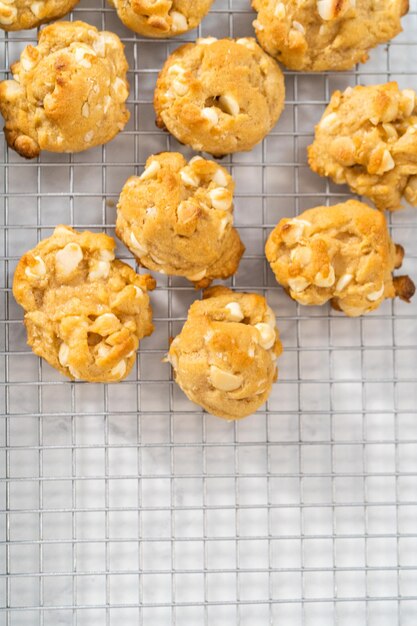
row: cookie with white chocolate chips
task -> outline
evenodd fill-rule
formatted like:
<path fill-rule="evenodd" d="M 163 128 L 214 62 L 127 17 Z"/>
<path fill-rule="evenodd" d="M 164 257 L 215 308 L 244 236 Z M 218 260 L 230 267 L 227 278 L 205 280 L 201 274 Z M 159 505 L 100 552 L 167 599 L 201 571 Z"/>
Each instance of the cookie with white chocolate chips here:
<path fill-rule="evenodd" d="M 108 0 L 114 6 L 121 21 L 130 29 L 146 37 L 167 38 L 179 35 L 197 27 L 208 12 L 213 0 Z"/>
<path fill-rule="evenodd" d="M 145 169 L 139 177 L 134 176 L 128 179 L 122 190 L 118 205 L 116 233 L 135 256 L 140 264 L 149 269 L 170 275 L 184 276 L 198 287 L 206 287 L 216 278 L 227 278 L 236 272 L 244 247 L 233 224 L 233 199 L 234 181 L 225 168 L 200 157 L 195 157 L 188 163 L 181 154 L 165 152 L 148 158 Z"/>
<path fill-rule="evenodd" d="M 68 13 L 77 5 L 79 0 L 0 0 L 0 28 L 6 31 L 16 31 L 34 28 L 42 24 L 64 16 Z"/>
<path fill-rule="evenodd" d="M 401 32 L 401 17 L 408 12 L 408 0 L 377 1 L 373 0 L 309 0 L 300 2 L 296 0 L 252 0 L 252 6 L 258 13 L 257 18 L 253 23 L 259 43 L 266 51 L 290 69 L 309 71 L 344 70 L 352 68 L 355 64 L 367 61 L 369 50 L 379 44 L 387 42 Z"/>
<path fill-rule="evenodd" d="M 82 22 L 57 22 L 43 29 L 39 36 L 39 42 L 36 47 L 28 46 L 23 50 L 19 61 L 12 65 L 13 80 L 0 82 L 0 111 L 5 120 L 5 134 L 8 145 L 25 158 L 37 157 L 42 149 L 55 152 L 78 152 L 110 141 L 127 123 L 129 116 L 125 104 L 128 94 L 128 84 L 126 77 L 128 66 L 120 39 L 114 33 L 100 32 L 94 27 Z"/>
<path fill-rule="evenodd" d="M 383 85 L 348 87 L 343 93 L 335 91 L 316 129 L 314 142 L 308 149 L 309 164 L 312 170 L 323 176 L 329 176 L 338 184 L 348 184 L 352 191 L 370 198 L 379 209 L 395 210 L 401 207 L 402 195 L 411 204 L 417 206 L 417 94 L 411 89 L 400 90 L 394 81 Z"/>
<path fill-rule="evenodd" d="M 131 267 L 115 258 L 114 254 L 115 242 L 110 236 L 85 231 L 80 233 L 67 226 L 56 227 L 52 236 L 41 241 L 37 246 L 22 257 L 17 266 L 13 283 L 13 293 L 16 300 L 25 310 L 24 321 L 27 330 L 28 342 L 34 352 L 67 377 L 92 382 L 115 382 L 126 377 L 133 366 L 140 339 L 152 333 L 152 313 L 147 292 L 155 287 L 155 281 L 148 275 L 137 275 Z"/>
<path fill-rule="evenodd" d="M 285 92 L 283 75 L 277 64 L 257 44 L 253 38 L 244 38 L 235 40 L 210 37 L 180 47 L 169 56 L 158 77 L 154 97 L 157 126 L 172 133 L 178 141 L 191 146 L 198 151 L 204 151 L 217 156 L 251 149 L 266 136 L 276 123 L 283 109 Z"/>
<path fill-rule="evenodd" d="M 277 375 L 276 361 L 282 350 L 274 314 L 264 298 L 258 294 L 236 293 L 224 287 L 217 286 L 204 291 L 204 300 L 194 302 L 189 310 L 187 320 L 178 336 L 172 341 L 167 359 L 172 364 L 176 381 L 190 400 L 196 403 L 212 414 L 228 420 L 240 419 L 253 413 L 267 400 Z"/>
<path fill-rule="evenodd" d="M 277 280 L 294 300 L 304 305 L 321 305 L 330 300 L 333 307 L 353 317 L 375 310 L 386 299 L 398 296 L 407 303 L 415 292 L 414 284 L 408 276 L 393 277 L 393 271 L 401 266 L 405 250 L 391 241 L 383 213 L 353 199 L 344 203 L 332 206 L 322 206 L 307 210 L 296 218 L 281 220 L 268 238 L 265 249 L 266 255 Z"/>

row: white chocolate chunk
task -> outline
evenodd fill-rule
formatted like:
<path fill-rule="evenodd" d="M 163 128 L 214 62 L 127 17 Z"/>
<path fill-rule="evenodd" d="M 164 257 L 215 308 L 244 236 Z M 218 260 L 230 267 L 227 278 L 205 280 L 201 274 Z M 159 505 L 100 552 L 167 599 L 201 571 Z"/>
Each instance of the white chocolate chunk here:
<path fill-rule="evenodd" d="M 198 281 L 205 277 L 207 273 L 206 269 L 192 275 L 187 275 L 187 279 L 191 281 Z"/>
<path fill-rule="evenodd" d="M 338 115 L 334 112 L 333 112 L 324 116 L 321 120 L 319 124 L 319 128 L 329 130 L 338 123 Z"/>
<path fill-rule="evenodd" d="M 320 287 L 330 287 L 334 284 L 335 280 L 335 273 L 334 269 L 332 265 L 330 265 L 329 271 L 326 277 L 321 271 L 317 273 L 314 279 L 314 284 Z"/>
<path fill-rule="evenodd" d="M 237 45 L 242 45 L 251 50 L 255 50 L 256 44 L 253 38 L 245 37 L 244 38 L 240 38 L 236 40 Z"/>
<path fill-rule="evenodd" d="M 37 17 L 39 18 L 41 15 L 45 6 L 45 2 L 38 1 L 31 3 L 30 8 L 31 12 Z"/>
<path fill-rule="evenodd" d="M 310 222 L 296 218 L 294 218 L 284 224 L 281 230 L 281 236 L 284 242 L 288 245 L 293 245 L 298 242 L 299 242 L 303 235 L 306 228 L 310 226 Z"/>
<path fill-rule="evenodd" d="M 81 112 L 83 117 L 88 118 L 90 114 L 90 110 L 88 102 L 85 102 L 82 107 Z"/>
<path fill-rule="evenodd" d="M 201 111 L 201 116 L 213 125 L 217 125 L 219 120 L 218 114 L 217 114 L 216 110 L 212 107 L 204 107 Z"/>
<path fill-rule="evenodd" d="M 90 130 L 84 136 L 84 140 L 86 143 L 90 143 L 92 140 L 94 136 L 94 131 Z"/>
<path fill-rule="evenodd" d="M 188 28 L 188 23 L 186 18 L 181 12 L 177 11 L 171 11 L 170 15 L 172 19 L 172 27 L 171 25 L 172 32 L 185 32 Z"/>
<path fill-rule="evenodd" d="M 92 264 L 92 268 L 90 271 L 88 276 L 90 281 L 98 280 L 102 278 L 107 278 L 110 272 L 110 263 L 107 261 L 94 261 Z"/>
<path fill-rule="evenodd" d="M 353 275 L 348 273 L 344 273 L 339 279 L 336 285 L 336 291 L 341 291 L 347 287 L 353 279 Z"/>
<path fill-rule="evenodd" d="M 11 7 L 0 1 L 0 23 L 5 25 L 9 25 L 13 23 L 16 19 L 17 15 L 17 10 L 15 7 Z"/>
<path fill-rule="evenodd" d="M 134 285 L 135 295 L 136 298 L 142 298 L 144 294 L 143 290 L 139 287 L 136 285 Z"/>
<path fill-rule="evenodd" d="M 304 291 L 309 285 L 310 284 L 308 280 L 301 276 L 299 277 L 293 278 L 289 278 L 288 280 L 288 284 L 291 290 L 296 293 L 300 293 Z"/>
<path fill-rule="evenodd" d="M 218 210 L 229 211 L 232 205 L 232 195 L 230 191 L 224 188 L 220 188 L 211 189 L 208 194 L 212 207 Z"/>
<path fill-rule="evenodd" d="M 388 171 L 392 170 L 395 166 L 395 162 L 390 153 L 388 149 L 385 149 L 383 155 L 380 166 L 376 172 L 376 174 L 381 175 Z"/>
<path fill-rule="evenodd" d="M 227 187 L 228 185 L 228 179 L 226 173 L 219 167 L 216 171 L 212 178 L 213 182 L 220 187 Z"/>
<path fill-rule="evenodd" d="M 70 373 L 73 377 L 74 379 L 79 380 L 81 379 L 81 375 L 73 366 L 69 365 L 68 364 L 68 368 Z"/>
<path fill-rule="evenodd" d="M 267 323 L 271 328 L 275 328 L 276 326 L 276 317 L 274 312 L 271 307 L 267 304 L 266 311 L 264 318 L 266 324 Z"/>
<path fill-rule="evenodd" d="M 242 375 L 235 374 L 221 369 L 216 366 L 212 365 L 210 368 L 210 372 L 209 376 L 211 384 L 218 390 L 227 392 L 236 390 L 242 385 L 243 379 Z"/>
<path fill-rule="evenodd" d="M 56 253 L 55 261 L 57 270 L 64 275 L 68 276 L 76 269 L 83 258 L 83 253 L 81 247 L 75 242 L 69 243 L 63 248 Z"/>
<path fill-rule="evenodd" d="M 305 29 L 303 25 L 299 22 L 294 20 L 292 23 L 292 28 L 304 35 L 305 33 Z"/>
<path fill-rule="evenodd" d="M 180 171 L 180 177 L 183 183 L 187 186 L 194 187 L 198 187 L 200 183 L 198 176 L 193 173 L 189 167 L 186 167 L 181 170 Z"/>
<path fill-rule="evenodd" d="M 116 77 L 112 85 L 112 88 L 115 94 L 118 101 L 120 102 L 124 102 L 127 98 L 128 94 L 128 90 L 125 81 L 120 78 L 121 77 Z"/>
<path fill-rule="evenodd" d="M 150 163 L 143 172 L 140 176 L 140 180 L 146 180 L 154 177 L 161 168 L 160 164 L 158 161 L 154 160 L 150 162 Z"/>
<path fill-rule="evenodd" d="M 180 74 L 184 74 L 186 70 L 182 66 L 177 63 L 175 63 L 169 67 L 167 71 L 167 72 L 169 75 Z"/>
<path fill-rule="evenodd" d="M 126 372 L 126 364 L 125 360 L 121 360 L 111 371 L 110 374 L 112 377 L 116 377 L 119 379 L 123 377 Z"/>
<path fill-rule="evenodd" d="M 25 268 L 25 274 L 30 278 L 39 279 L 46 275 L 46 266 L 43 260 L 40 256 L 34 256 L 35 263 Z"/>
<path fill-rule="evenodd" d="M 61 366 L 66 367 L 68 362 L 68 359 L 70 351 L 69 346 L 63 342 L 60 346 L 58 354 L 58 359 Z"/>
<path fill-rule="evenodd" d="M 260 335 L 260 339 L 259 344 L 265 349 L 270 349 L 274 345 L 276 337 L 275 331 L 269 324 L 265 323 L 258 323 L 253 326 L 257 329 Z"/>
<path fill-rule="evenodd" d="M 133 250 L 134 254 L 140 258 L 147 255 L 148 254 L 148 250 L 146 247 L 139 243 L 139 242 L 132 231 L 130 235 L 131 249 Z"/>
<path fill-rule="evenodd" d="M 286 15 L 286 10 L 285 6 L 282 2 L 278 2 L 275 8 L 274 12 L 274 16 L 279 19 L 284 19 Z"/>
<path fill-rule="evenodd" d="M 198 38 L 196 41 L 197 44 L 202 45 L 210 45 L 214 43 L 218 40 L 216 37 L 208 37 L 206 38 Z"/>
<path fill-rule="evenodd" d="M 372 302 L 374 302 L 381 298 L 383 295 L 385 290 L 385 286 L 383 283 L 381 287 L 379 290 L 367 294 L 367 299 Z"/>
<path fill-rule="evenodd" d="M 298 246 L 291 250 L 290 254 L 290 258 L 292 262 L 298 263 L 301 267 L 305 267 L 311 262 L 312 256 L 312 252 L 311 248 L 304 246 Z"/>
<path fill-rule="evenodd" d="M 181 96 L 185 95 L 188 91 L 189 88 L 187 84 L 183 81 L 179 79 L 175 79 L 172 84 L 172 86 L 177 95 Z"/>
<path fill-rule="evenodd" d="M 244 315 L 241 308 L 240 304 L 237 302 L 229 302 L 225 307 L 225 308 L 228 312 L 228 319 L 231 321 L 235 322 L 239 322 L 243 320 L 244 319 Z"/>
<path fill-rule="evenodd" d="M 97 355 L 101 358 L 106 358 L 113 348 L 107 344 L 103 341 L 98 345 L 97 350 Z"/>
<path fill-rule="evenodd" d="M 233 116 L 237 116 L 240 112 L 240 108 L 236 98 L 230 95 L 222 95 L 219 99 L 219 103 L 221 106 L 223 111 Z"/>
<path fill-rule="evenodd" d="M 100 260 L 110 261 L 114 260 L 115 256 L 114 252 L 115 251 L 111 250 L 103 249 L 105 250 L 100 250 L 99 257 Z"/>
<path fill-rule="evenodd" d="M 115 332 L 120 329 L 121 323 L 119 319 L 115 314 L 111 313 L 104 313 L 96 318 L 90 328 L 90 331 L 97 333 L 103 336 L 107 336 Z"/>
<path fill-rule="evenodd" d="M 402 101 L 404 114 L 406 116 L 410 116 L 413 112 L 416 105 L 416 93 L 411 89 L 402 90 L 403 103 Z"/>

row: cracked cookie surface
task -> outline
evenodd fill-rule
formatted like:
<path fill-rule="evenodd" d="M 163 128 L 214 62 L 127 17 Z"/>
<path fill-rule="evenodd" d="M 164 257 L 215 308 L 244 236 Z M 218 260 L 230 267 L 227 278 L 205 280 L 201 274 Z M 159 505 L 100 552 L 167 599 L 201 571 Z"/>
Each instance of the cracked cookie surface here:
<path fill-rule="evenodd" d="M 108 142 L 125 126 L 130 116 L 125 105 L 128 94 L 128 84 L 126 77 L 128 66 L 120 39 L 113 33 L 98 30 L 83 22 L 58 22 L 44 28 L 40 33 L 38 46 L 26 46 L 21 55 L 20 60 L 12 65 L 13 80 L 0 82 L 0 111 L 5 120 L 5 134 L 8 145 L 26 158 L 34 158 L 43 150 L 55 152 L 77 152 Z"/>
<path fill-rule="evenodd" d="M 222 156 L 233 152 L 250 150 L 266 136 L 276 123 L 283 109 L 285 92 L 283 75 L 276 62 L 259 47 L 253 38 L 231 39 L 217 39 L 210 37 L 180 47 L 169 56 L 158 77 L 154 97 L 157 125 L 173 134 L 179 142 L 192 146 L 194 150 L 207 152 L 215 156 Z"/>
<path fill-rule="evenodd" d="M 294 300 L 304 305 L 321 305 L 330 300 L 335 309 L 343 311 L 346 315 L 354 317 L 373 311 L 386 299 L 397 296 L 407 302 L 414 294 L 414 283 L 406 276 L 393 277 L 393 271 L 401 266 L 405 250 L 391 241 L 384 214 L 354 199 L 331 207 L 323 206 L 307 210 L 295 218 L 285 218 L 280 221 L 268 238 L 265 249 L 266 255 L 277 280 Z"/>
<path fill-rule="evenodd" d="M 383 85 L 348 87 L 343 93 L 335 91 L 316 129 L 314 142 L 308 149 L 309 164 L 312 170 L 323 176 L 329 176 L 338 184 L 348 184 L 353 192 L 366 196 L 380 209 L 396 210 L 401 207 L 402 195 L 411 205 L 417 205 L 417 94 L 411 89 L 400 90 L 394 81 Z"/>
<path fill-rule="evenodd" d="M 182 154 L 165 152 L 148 158 L 144 172 L 139 177 L 135 176 L 128 179 L 123 188 L 118 205 L 116 232 L 119 237 L 135 256 L 138 262 L 149 269 L 170 275 L 184 276 L 198 287 L 206 287 L 216 278 L 227 278 L 236 272 L 244 247 L 233 224 L 233 198 L 234 182 L 227 170 L 210 161 L 195 156 L 188 164 Z"/>
<path fill-rule="evenodd" d="M 174 368 L 175 379 L 188 398 L 212 414 L 228 420 L 240 419 L 255 412 L 267 399 L 277 375 L 276 361 L 282 350 L 274 314 L 264 298 L 258 294 L 236 293 L 224 287 L 215 286 L 204 291 L 204 300 L 194 302 L 189 309 L 187 320 L 178 336 L 172 341 L 167 358 Z"/>
<path fill-rule="evenodd" d="M 213 0 L 108 0 L 116 10 L 121 21 L 130 29 L 144 36 L 159 38 L 167 38 L 182 34 L 197 27 L 208 12 Z"/>
<path fill-rule="evenodd" d="M 140 339 L 152 333 L 152 313 L 147 292 L 155 287 L 155 281 L 148 275 L 139 275 L 128 265 L 114 258 L 115 242 L 111 237 L 86 231 L 78 232 L 67 226 L 60 225 L 56 228 L 52 236 L 43 240 L 33 249 L 25 254 L 18 263 L 13 282 L 13 295 L 25 311 L 24 322 L 27 330 L 28 342 L 35 354 L 44 358 L 52 366 L 69 378 L 97 382 L 115 382 L 126 377 L 133 366 Z"/>
<path fill-rule="evenodd" d="M 389 1 L 375 0 L 308 0 L 301 2 L 294 0 L 252 0 L 252 6 L 258 13 L 257 18 L 253 23 L 258 40 L 266 51 L 290 69 L 309 71 L 344 70 L 351 68 L 357 63 L 368 60 L 368 51 L 377 45 L 388 41 L 401 32 L 401 18 L 408 10 L 408 0 L 393 0 Z"/>

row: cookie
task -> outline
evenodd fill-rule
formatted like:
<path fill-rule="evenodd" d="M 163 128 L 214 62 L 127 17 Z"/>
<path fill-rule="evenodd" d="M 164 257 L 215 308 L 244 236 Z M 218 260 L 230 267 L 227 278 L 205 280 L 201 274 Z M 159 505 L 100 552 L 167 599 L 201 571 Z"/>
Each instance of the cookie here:
<path fill-rule="evenodd" d="M 0 28 L 6 31 L 16 31 L 35 28 L 42 24 L 62 17 L 71 11 L 77 5 L 79 0 L 4 0 L 0 4 Z"/>
<path fill-rule="evenodd" d="M 191 146 L 195 150 L 208 152 L 215 156 L 250 150 L 267 135 L 277 121 L 283 109 L 285 92 L 283 75 L 277 64 L 260 48 L 252 38 L 244 38 L 235 40 L 210 37 L 180 47 L 169 56 L 158 77 L 154 98 L 157 126 L 172 133 L 178 141 Z"/>
<path fill-rule="evenodd" d="M 227 278 L 236 272 L 244 247 L 233 225 L 233 198 L 234 182 L 227 170 L 210 161 L 195 156 L 188 164 L 182 154 L 165 152 L 148 158 L 144 172 L 138 177 L 129 178 L 122 190 L 118 205 L 116 232 L 119 237 L 135 256 L 139 264 L 147 268 L 164 274 L 182 276 L 193 282 L 197 288 L 208 286 L 215 278 Z"/>
<path fill-rule="evenodd" d="M 352 191 L 368 197 L 380 209 L 396 210 L 401 207 L 402 196 L 413 205 L 417 205 L 417 94 L 411 89 L 399 90 L 397 83 L 391 82 L 384 85 L 348 87 L 343 93 L 336 91 L 316 128 L 314 142 L 308 149 L 309 164 L 312 170 L 323 176 L 329 176 L 338 184 L 348 184 Z"/>
<path fill-rule="evenodd" d="M 54 152 L 78 152 L 110 141 L 127 123 L 129 116 L 125 104 L 128 94 L 128 85 L 126 74 L 128 67 L 121 41 L 114 33 L 100 32 L 94 27 L 82 22 L 56 22 L 40 32 L 38 47 L 28 46 L 23 50 L 19 61 L 12 65 L 13 80 L 0 82 L 0 111 L 5 120 L 5 134 L 8 145 L 25 158 L 34 158 L 43 150 Z"/>
<path fill-rule="evenodd" d="M 415 288 L 413 282 L 406 276 L 393 277 L 392 272 L 401 266 L 405 250 L 391 241 L 384 214 L 354 199 L 334 206 L 321 206 L 305 211 L 297 218 L 281 220 L 268 238 L 265 249 L 266 255 L 277 280 L 294 300 L 304 305 L 321 305 L 330 300 L 333 307 L 349 316 L 355 317 L 377 309 L 385 299 L 397 296 L 408 302 L 414 294 Z"/>
<path fill-rule="evenodd" d="M 213 0 L 109 0 L 110 4 L 115 8 L 120 19 L 127 27 L 143 36 L 158 38 L 167 38 L 182 34 L 197 27 L 208 12 Z"/>
<path fill-rule="evenodd" d="M 85 231 L 80 233 L 67 226 L 56 227 L 52 236 L 42 241 L 20 259 L 14 276 L 13 293 L 16 300 L 25 310 L 24 321 L 27 330 L 28 342 L 35 354 L 42 357 L 52 366 L 71 379 L 80 379 L 92 382 L 114 382 L 122 379 L 128 375 L 135 361 L 135 355 L 140 339 L 152 333 L 152 314 L 147 291 L 154 289 L 155 281 L 148 275 L 137 275 L 131 267 L 115 259 L 114 254 L 115 242 L 110 236 Z"/>
<path fill-rule="evenodd" d="M 252 6 L 258 13 L 257 18 L 253 23 L 259 43 L 266 51 L 290 69 L 309 71 L 344 70 L 352 68 L 357 63 L 367 61 L 369 50 L 381 43 L 385 43 L 401 32 L 401 17 L 408 12 L 408 0 L 374 1 L 376 0 L 310 0 L 306 2 L 299 2 L 295 0 L 252 0 Z"/>
<path fill-rule="evenodd" d="M 263 297 L 256 294 L 236 293 L 224 287 L 215 286 L 205 291 L 203 300 L 194 302 L 189 310 L 187 320 L 180 333 L 171 344 L 167 359 L 173 366 L 175 379 L 188 398 L 212 414 L 229 420 L 240 419 L 256 411 L 267 399 L 277 375 L 276 361 L 282 350 L 273 312 Z"/>

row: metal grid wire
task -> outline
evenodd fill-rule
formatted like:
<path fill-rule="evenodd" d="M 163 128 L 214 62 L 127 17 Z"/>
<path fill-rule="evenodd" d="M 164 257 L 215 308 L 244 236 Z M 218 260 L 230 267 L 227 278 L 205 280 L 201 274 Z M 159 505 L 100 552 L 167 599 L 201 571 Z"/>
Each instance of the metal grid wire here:
<path fill-rule="evenodd" d="M 126 178 L 141 168 L 149 153 L 170 149 L 192 154 L 153 126 L 152 93 L 159 67 L 181 40 L 158 42 L 137 37 L 120 25 L 111 8 L 83 0 L 71 16 L 114 31 L 124 39 L 129 65 L 131 119 L 126 131 L 106 146 L 75 155 L 43 154 L 37 162 L 26 162 L 3 146 L 1 176 L 3 272 L 1 343 L 2 443 L 0 625 L 154 625 L 240 624 L 416 626 L 417 620 L 417 303 L 386 302 L 376 313 L 351 320 L 325 307 L 304 309 L 288 299 L 274 280 L 262 254 L 266 236 L 279 219 L 322 203 L 333 203 L 349 198 L 348 191 L 310 173 L 304 151 L 332 90 L 361 82 L 370 84 L 396 78 L 402 87 L 417 88 L 417 0 L 411 0 L 410 12 L 404 20 L 404 33 L 389 45 L 378 47 L 367 64 L 355 71 L 314 75 L 286 72 L 287 102 L 283 117 L 268 138 L 251 152 L 224 159 L 237 184 L 235 220 L 248 250 L 232 283 L 235 288 L 262 291 L 276 312 L 285 352 L 280 361 L 280 381 L 275 385 L 266 408 L 239 423 L 229 423 L 207 415 L 189 402 L 173 382 L 169 367 L 161 362 L 171 336 L 178 332 L 197 293 L 183 280 L 157 275 L 158 287 L 152 298 L 156 331 L 142 343 L 135 368 L 127 380 L 112 386 L 69 382 L 32 354 L 26 345 L 21 313 L 10 292 L 13 272 L 19 256 L 61 223 L 113 233 L 116 199 Z M 253 16 L 246 0 L 218 0 L 198 31 L 201 36 L 249 35 Z M 389 217 L 393 238 L 407 247 L 405 270 L 416 279 L 417 212 L 409 208 Z M 3 35 L 0 64 L 3 76 L 24 45 L 37 39 L 35 31 Z M 120 246 L 119 256 L 133 263 L 126 250 Z"/>

